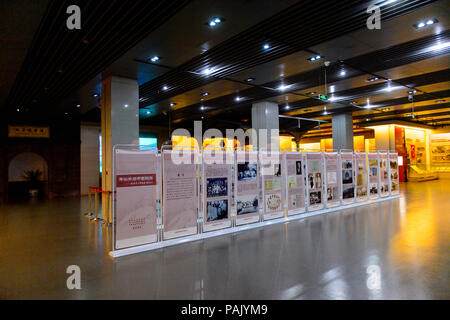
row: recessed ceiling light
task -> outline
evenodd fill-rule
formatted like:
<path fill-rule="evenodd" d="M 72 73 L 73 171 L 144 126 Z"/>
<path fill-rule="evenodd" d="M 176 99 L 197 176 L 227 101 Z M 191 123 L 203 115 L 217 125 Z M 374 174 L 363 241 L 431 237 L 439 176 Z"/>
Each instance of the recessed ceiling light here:
<path fill-rule="evenodd" d="M 172 107 L 176 105 L 176 103 L 172 102 L 170 104 L 171 108 Z"/>
<path fill-rule="evenodd" d="M 313 91 L 308 93 L 310 94 L 308 95 L 315 95 L 317 93 Z"/>
<path fill-rule="evenodd" d="M 357 104 L 357 102 L 356 101 L 352 101 L 351 104 Z"/>
<path fill-rule="evenodd" d="M 127 108 L 128 108 L 129 105 L 128 104 L 124 104 L 124 107 Z"/>
<path fill-rule="evenodd" d="M 207 24 L 211 27 L 214 27 L 220 24 L 220 23 L 224 21 L 224 19 L 218 17 L 214 17 L 216 18 L 212 18 Z"/>
<path fill-rule="evenodd" d="M 77 108 L 81 108 L 79 107 L 82 105 L 78 104 L 76 106 Z"/>
<path fill-rule="evenodd" d="M 204 92 L 200 94 L 203 96 L 207 96 L 210 94 L 208 92 Z"/>
<path fill-rule="evenodd" d="M 417 23 L 412 26 L 417 29 L 423 28 L 423 27 L 432 25 L 438 22 L 438 20 L 433 18 L 425 20 L 424 20 Z"/>
<path fill-rule="evenodd" d="M 345 76 L 346 75 L 346 71 L 345 70 L 341 70 L 340 75 L 341 76 Z"/>
<path fill-rule="evenodd" d="M 201 116 L 201 119 L 204 119 L 204 116 Z"/>
<path fill-rule="evenodd" d="M 253 81 L 256 79 L 251 77 L 249 79 L 248 77 L 246 81 L 249 82 Z"/>
<path fill-rule="evenodd" d="M 152 63 L 153 62 L 156 62 L 160 60 L 160 57 L 158 56 L 154 56 L 150 59 Z"/>
<path fill-rule="evenodd" d="M 20 112 L 20 109 L 18 108 L 15 110 L 18 112 Z"/>
<path fill-rule="evenodd" d="M 243 99 L 244 98 L 242 98 L 238 96 L 238 97 L 235 98 L 235 101 L 239 101 Z"/>
<path fill-rule="evenodd" d="M 168 90 L 168 87 L 166 85 L 161 88 L 165 91 Z"/>
<path fill-rule="evenodd" d="M 263 45 L 263 49 L 266 50 L 270 48 L 270 44 L 266 43 Z"/>
<path fill-rule="evenodd" d="M 290 109 L 290 106 L 287 104 L 286 103 L 285 109 L 288 110 Z"/>
<path fill-rule="evenodd" d="M 91 96 L 96 97 L 100 96 L 97 94 L 99 93 L 95 93 Z"/>
<path fill-rule="evenodd" d="M 437 100 L 434 102 L 439 103 L 445 102 L 445 100 Z"/>
<path fill-rule="evenodd" d="M 409 93 L 407 94 L 413 94 L 417 92 L 416 90 L 412 90 L 407 92 Z"/>
<path fill-rule="evenodd" d="M 322 57 L 319 55 L 315 55 L 317 56 L 313 56 L 309 58 L 307 58 L 307 60 L 312 61 L 320 60 Z"/>
<path fill-rule="evenodd" d="M 371 119 L 367 118 L 366 117 L 366 121 L 369 121 Z"/>
<path fill-rule="evenodd" d="M 146 111 L 146 114 L 151 114 L 151 111 Z"/>
<path fill-rule="evenodd" d="M 369 82 L 373 82 L 379 80 L 379 78 L 377 77 L 371 77 L 373 78 L 369 78 L 365 81 Z"/>
<path fill-rule="evenodd" d="M 65 115 L 68 115 L 68 112 L 65 112 Z"/>
<path fill-rule="evenodd" d="M 204 110 L 205 108 L 206 107 L 202 106 L 201 105 L 200 110 Z"/>
<path fill-rule="evenodd" d="M 290 87 L 292 86 L 290 85 L 280 85 L 277 89 L 277 90 L 284 91 Z"/>
<path fill-rule="evenodd" d="M 389 108 L 382 108 L 382 111 L 389 111 L 391 109 Z"/>

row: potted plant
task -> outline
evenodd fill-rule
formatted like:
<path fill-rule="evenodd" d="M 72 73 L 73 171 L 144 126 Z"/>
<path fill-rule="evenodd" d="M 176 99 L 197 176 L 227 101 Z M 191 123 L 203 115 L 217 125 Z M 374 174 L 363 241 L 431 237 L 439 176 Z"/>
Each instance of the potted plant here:
<path fill-rule="evenodd" d="M 29 195 L 33 198 L 37 197 L 38 193 L 39 193 L 40 181 L 39 179 L 42 174 L 42 171 L 38 169 L 34 170 L 26 170 L 23 176 L 26 181 L 28 181 L 29 185 Z"/>

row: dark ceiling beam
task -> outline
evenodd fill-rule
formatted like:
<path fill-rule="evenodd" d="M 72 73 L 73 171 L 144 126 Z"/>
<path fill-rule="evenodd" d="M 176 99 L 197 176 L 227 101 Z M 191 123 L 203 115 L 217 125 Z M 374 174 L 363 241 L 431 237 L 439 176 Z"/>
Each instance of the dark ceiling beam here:
<path fill-rule="evenodd" d="M 148 99 L 147 103 L 152 104 L 212 82 L 216 80 L 204 76 L 184 75 L 176 70 L 199 72 L 203 69 L 212 67 L 218 68 L 211 75 L 227 76 L 299 51 L 366 27 L 367 14 L 366 10 L 369 5 L 381 2 L 379 1 L 341 1 L 337 2 L 308 0 L 300 2 L 243 32 L 229 39 L 171 71 L 140 86 L 140 95 Z M 409 12 L 435 1 L 395 1 L 384 6 L 382 19 L 388 19 Z M 262 50 L 261 45 L 269 39 L 275 39 L 269 50 Z M 174 88 L 171 92 L 160 92 L 160 87 L 169 84 Z"/>

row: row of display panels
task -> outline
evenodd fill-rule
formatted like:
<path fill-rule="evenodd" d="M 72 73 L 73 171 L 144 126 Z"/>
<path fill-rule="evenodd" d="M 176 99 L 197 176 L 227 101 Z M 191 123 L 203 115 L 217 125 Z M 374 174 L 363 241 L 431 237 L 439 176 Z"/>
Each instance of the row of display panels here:
<path fill-rule="evenodd" d="M 114 185 L 113 218 L 114 250 L 194 235 L 200 233 L 289 216 L 322 209 L 399 194 L 398 167 L 398 153 L 378 152 L 369 153 L 339 152 L 297 152 L 289 151 L 276 153 L 249 151 L 215 151 L 199 153 L 191 151 L 153 150 L 143 150 L 137 146 L 116 146 L 114 150 Z"/>

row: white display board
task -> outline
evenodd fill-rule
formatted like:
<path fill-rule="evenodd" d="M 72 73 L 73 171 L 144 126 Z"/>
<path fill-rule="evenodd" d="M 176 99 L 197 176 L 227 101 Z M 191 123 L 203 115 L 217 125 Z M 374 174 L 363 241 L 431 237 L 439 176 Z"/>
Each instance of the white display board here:
<path fill-rule="evenodd" d="M 263 215 L 264 220 L 267 220 L 284 217 L 284 212 L 283 182 L 282 174 L 283 176 L 284 167 L 282 164 L 282 154 L 278 152 L 271 152 L 261 151 L 259 154 L 262 179 Z"/>
<path fill-rule="evenodd" d="M 390 191 L 389 182 L 388 154 L 385 152 L 380 152 L 379 155 L 380 175 L 380 195 L 381 197 L 385 197 L 389 195 L 389 189 Z"/>
<path fill-rule="evenodd" d="M 307 176 L 306 180 L 307 186 L 307 201 L 308 211 L 320 210 L 324 208 L 324 200 L 323 181 L 324 177 L 323 166 L 323 156 L 321 152 L 306 152 L 306 172 Z"/>
<path fill-rule="evenodd" d="M 355 188 L 354 165 L 354 157 L 353 152 L 340 152 L 341 174 L 341 184 L 342 204 L 349 204 L 355 202 Z"/>
<path fill-rule="evenodd" d="M 114 175 L 113 173 L 115 197 L 113 233 L 114 233 L 114 249 L 120 249 L 155 242 L 157 241 L 157 202 L 159 199 L 159 184 L 157 170 L 157 163 L 158 159 L 156 150 L 140 150 L 137 146 L 133 148 L 121 148 L 119 147 L 114 149 Z"/>
<path fill-rule="evenodd" d="M 258 222 L 260 219 L 260 214 L 259 210 L 260 204 L 260 186 L 258 156 L 258 152 L 252 151 L 236 151 L 235 156 L 236 161 L 234 166 L 235 172 L 235 190 L 234 197 L 236 212 L 236 225 L 240 225 Z"/>
<path fill-rule="evenodd" d="M 162 170 L 163 192 L 163 208 L 162 213 L 163 235 L 163 240 L 171 239 L 196 234 L 198 233 L 197 220 L 198 222 L 198 190 L 197 173 L 198 153 L 190 150 L 162 150 Z"/>
<path fill-rule="evenodd" d="M 370 152 L 367 154 L 368 168 L 368 195 L 369 199 L 374 199 L 378 198 L 380 193 L 379 188 L 379 171 L 380 173 L 379 164 L 378 153 Z"/>
<path fill-rule="evenodd" d="M 231 227 L 231 210 L 232 202 L 231 197 L 233 173 L 232 172 L 232 167 L 234 163 L 234 154 L 230 152 L 213 150 L 204 150 L 202 162 L 202 195 L 203 201 L 202 205 L 203 219 L 203 230 L 204 232 Z"/>
<path fill-rule="evenodd" d="M 325 177 L 326 175 L 325 184 L 326 193 L 325 196 L 325 202 L 327 207 L 332 207 L 339 206 L 341 201 L 340 198 L 340 181 L 339 158 L 339 154 L 336 152 L 328 152 L 324 154 L 325 168 Z"/>
<path fill-rule="evenodd" d="M 389 166 L 390 186 L 390 194 L 395 195 L 399 194 L 400 193 L 399 188 L 398 157 L 398 153 L 394 153 L 390 152 L 388 157 L 389 161 Z"/>
<path fill-rule="evenodd" d="M 355 152 L 355 159 L 356 181 L 356 201 L 362 201 L 367 200 L 368 196 L 368 176 L 367 169 L 366 152 Z"/>
<path fill-rule="evenodd" d="M 303 153 L 299 152 L 291 152 L 289 151 L 284 153 L 284 159 L 286 170 L 286 177 L 285 184 L 287 208 L 287 214 L 288 216 L 302 213 L 306 211 L 305 188 L 306 181 L 305 174 L 306 166 Z"/>

